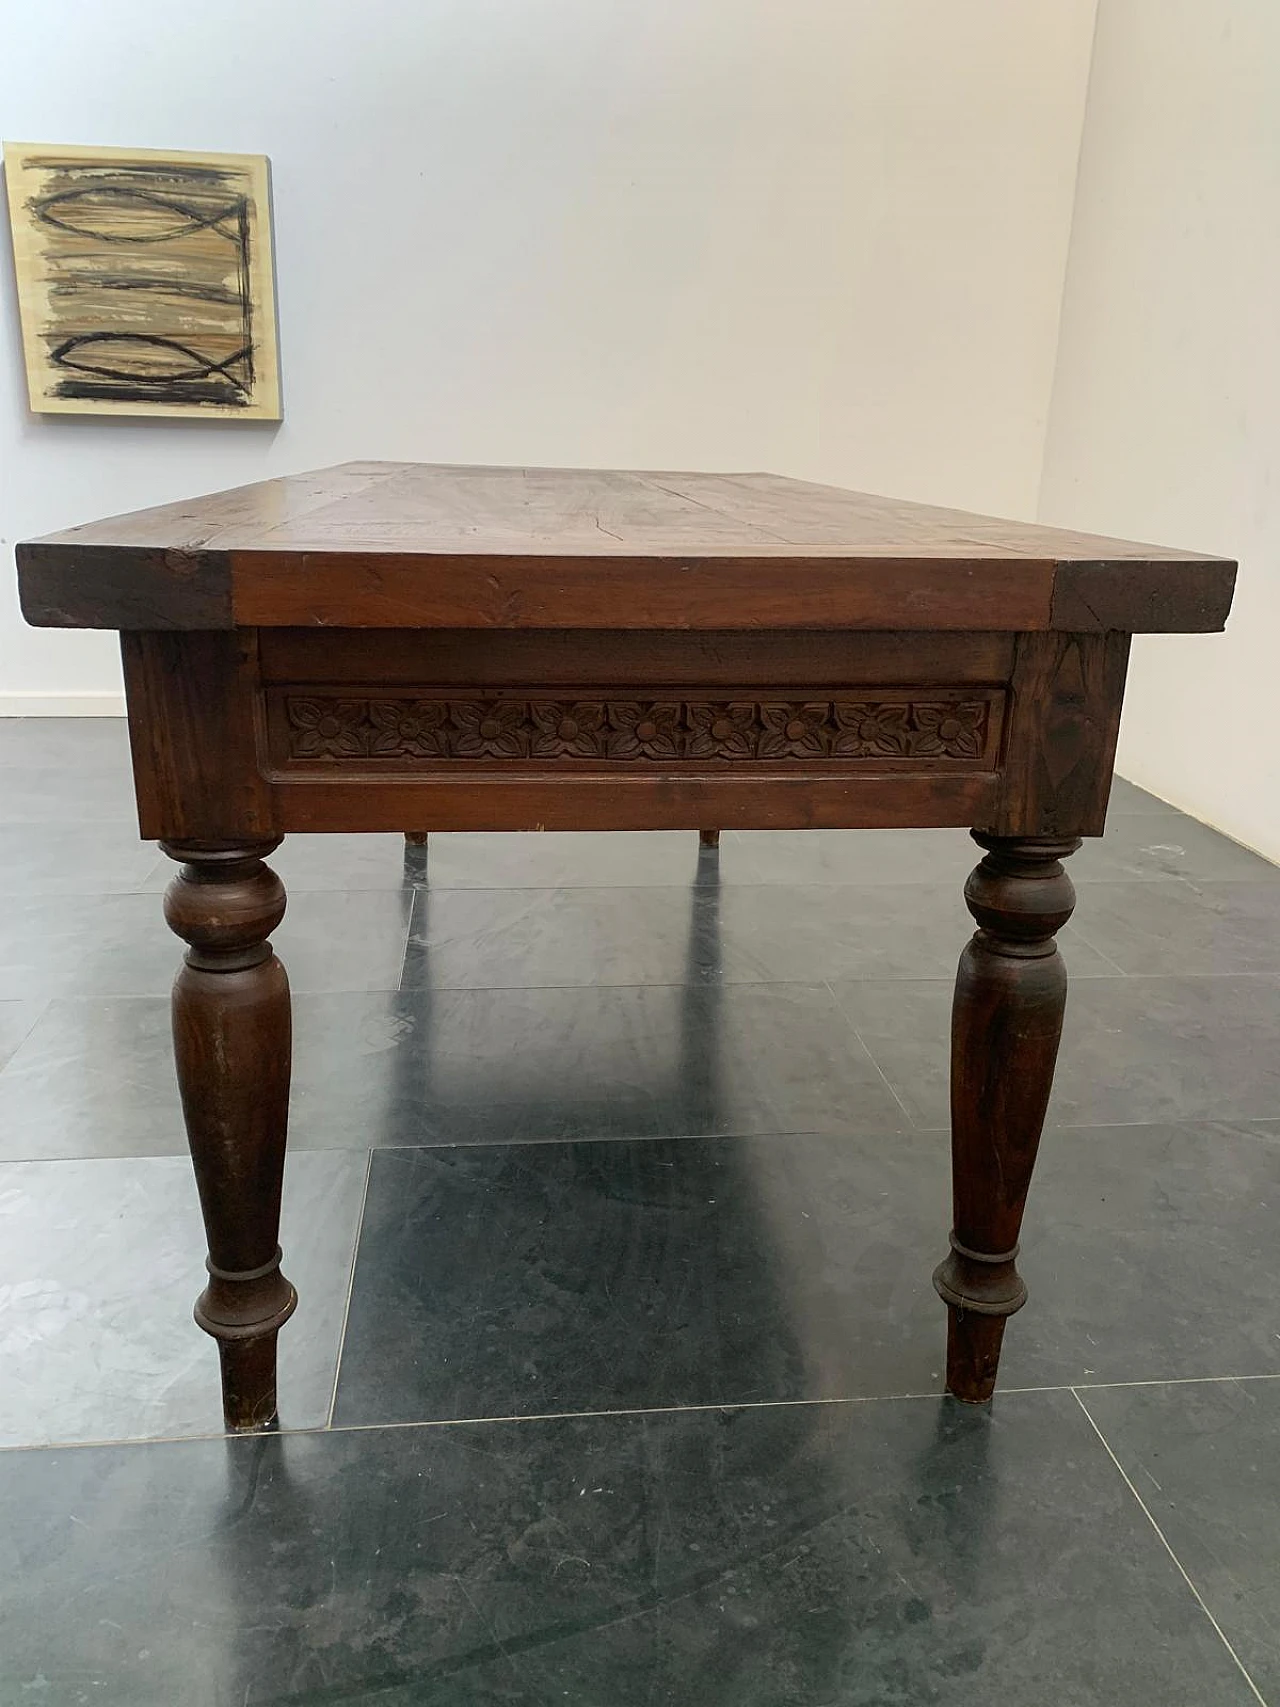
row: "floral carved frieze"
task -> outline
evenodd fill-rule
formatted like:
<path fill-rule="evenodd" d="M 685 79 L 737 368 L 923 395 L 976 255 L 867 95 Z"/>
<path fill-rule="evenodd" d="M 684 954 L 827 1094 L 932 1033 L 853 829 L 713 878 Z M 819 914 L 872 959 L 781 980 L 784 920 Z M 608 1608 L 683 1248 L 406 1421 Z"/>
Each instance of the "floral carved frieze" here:
<path fill-rule="evenodd" d="M 290 761 L 427 763 L 538 760 L 570 760 L 649 765 L 718 762 L 800 763 L 839 760 L 947 760 L 981 764 L 989 754 L 1001 697 L 990 690 L 931 690 L 924 693 L 884 690 L 854 698 L 737 696 L 712 699 L 652 695 L 634 698 L 487 696 L 410 697 L 286 692 L 280 696 L 275 744 L 280 757 Z"/>

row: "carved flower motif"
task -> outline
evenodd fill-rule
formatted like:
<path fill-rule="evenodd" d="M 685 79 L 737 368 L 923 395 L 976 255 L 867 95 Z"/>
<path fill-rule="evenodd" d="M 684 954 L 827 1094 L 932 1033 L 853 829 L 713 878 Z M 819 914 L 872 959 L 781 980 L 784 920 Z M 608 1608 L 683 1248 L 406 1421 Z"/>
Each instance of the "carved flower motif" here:
<path fill-rule="evenodd" d="M 838 756 L 904 756 L 910 751 L 909 705 L 905 704 L 839 703 L 835 707 L 835 718 L 839 731 L 831 751 Z"/>
<path fill-rule="evenodd" d="M 760 717 L 764 729 L 759 742 L 758 753 L 760 758 L 793 757 L 823 757 L 828 749 L 827 722 L 830 706 L 824 702 L 803 704 L 787 703 L 760 704 Z"/>
<path fill-rule="evenodd" d="M 609 758 L 632 759 L 643 757 L 654 759 L 673 759 L 680 756 L 680 703 L 620 703 L 609 706 L 610 731 L 607 746 Z"/>
<path fill-rule="evenodd" d="M 527 709 L 524 703 L 512 700 L 500 700 L 491 702 L 451 703 L 450 714 L 457 736 L 452 748 L 455 756 L 516 758 L 524 755 L 528 745 Z"/>
<path fill-rule="evenodd" d="M 290 745 L 292 756 L 304 758 L 364 757 L 368 749 L 367 705 L 364 701 L 290 698 L 287 703 L 288 718 L 293 730 Z"/>
<path fill-rule="evenodd" d="M 442 757 L 447 750 L 442 735 L 446 717 L 446 707 L 442 702 L 429 700 L 407 701 L 371 701 L 369 715 L 374 731 L 370 747 L 371 757 Z"/>
<path fill-rule="evenodd" d="M 604 724 L 605 710 L 603 704 L 586 702 L 569 703 L 561 702 L 532 702 L 530 712 L 534 729 L 531 751 L 533 756 L 551 758 L 569 756 L 590 758 L 603 756 L 605 748 Z"/>
<path fill-rule="evenodd" d="M 914 708 L 916 728 L 911 744 L 911 750 L 915 755 L 976 758 L 981 754 L 985 731 L 986 706 L 983 702 L 934 705 L 919 705 Z"/>
<path fill-rule="evenodd" d="M 754 703 L 735 702 L 715 704 L 689 704 L 687 714 L 690 733 L 686 750 L 688 758 L 752 758 L 756 752 L 758 725 Z"/>

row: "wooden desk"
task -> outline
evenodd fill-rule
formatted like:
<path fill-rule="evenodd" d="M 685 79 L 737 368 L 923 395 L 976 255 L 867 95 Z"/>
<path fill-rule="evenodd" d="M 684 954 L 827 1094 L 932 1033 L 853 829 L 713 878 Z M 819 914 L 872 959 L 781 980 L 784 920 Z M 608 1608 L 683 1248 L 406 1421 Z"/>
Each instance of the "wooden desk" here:
<path fill-rule="evenodd" d="M 1067 978 L 1054 939 L 1075 904 L 1062 859 L 1103 829 L 1131 632 L 1220 630 L 1230 607 L 1235 565 L 1223 560 L 945 511 L 762 475 L 666 474 L 353 463 L 96 523 L 17 547 L 23 609 L 32 624 L 120 629 L 140 824 L 181 866 L 164 899 L 169 925 L 189 944 L 173 995 L 176 1065 L 209 1244 L 209 1278 L 195 1320 L 219 1342 L 227 1425 L 258 1428 L 275 1416 L 275 1336 L 296 1306 L 277 1243 L 292 1047 L 288 980 L 267 939 L 286 909 L 283 886 L 264 861 L 288 831 L 968 826 L 984 852 L 964 891 L 979 929 L 960 955 L 952 1033 L 954 1231 L 933 1282 L 949 1309 L 947 1387 L 961 1400 L 991 1397 L 1005 1321 L 1027 1296 L 1014 1259 L 1060 1036 Z"/>

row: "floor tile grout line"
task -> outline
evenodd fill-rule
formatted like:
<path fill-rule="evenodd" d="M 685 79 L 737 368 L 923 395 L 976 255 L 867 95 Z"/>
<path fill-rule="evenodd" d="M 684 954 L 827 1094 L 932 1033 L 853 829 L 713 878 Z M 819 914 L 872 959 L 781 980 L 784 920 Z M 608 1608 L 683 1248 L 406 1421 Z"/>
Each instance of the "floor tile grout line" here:
<path fill-rule="evenodd" d="M 899 1108 L 910 1132 L 918 1129 L 916 1123 L 897 1090 L 884 1071 L 871 1048 L 844 1008 L 829 979 L 823 981 L 831 997 L 833 1004 L 891 1096 Z"/>
<path fill-rule="evenodd" d="M 1102 1391 L 1183 1385 L 1194 1385 L 1265 1381 L 1280 1381 L 1280 1371 L 1259 1373 L 1157 1378 L 1129 1381 L 1103 1382 L 1076 1382 L 1067 1387 L 1043 1389 L 998 1389 L 998 1391 L 1070 1391 L 1074 1393 L 1089 1391 Z"/>
<path fill-rule="evenodd" d="M 389 1421 L 335 1425 L 327 1433 L 376 1432 L 380 1430 L 444 1429 L 477 1426 L 605 1419 L 611 1417 L 639 1417 L 698 1414 L 722 1414 L 744 1411 L 830 1407 L 851 1407 L 889 1402 L 940 1400 L 946 1396 L 939 1390 L 928 1392 L 865 1396 L 838 1396 L 783 1400 L 713 1402 L 685 1405 L 619 1407 L 612 1409 L 500 1414 L 454 1418 L 393 1420 Z"/>
<path fill-rule="evenodd" d="M 333 1426 L 331 1432 L 355 1432 L 381 1429 L 440 1428 L 490 1424 L 555 1421 L 622 1416 L 719 1413 L 753 1410 L 816 1407 L 851 1407 L 884 1403 L 949 1399 L 949 1395 L 940 1388 L 928 1391 L 887 1394 L 819 1396 L 799 1399 L 731 1400 L 683 1405 L 632 1406 L 593 1410 L 503 1414 L 457 1418 L 398 1420 Z M 1096 1383 L 1080 1390 L 1110 1390 L 1116 1388 L 1252 1381 L 1280 1380 L 1279 1372 L 1273 1375 L 1195 1377 L 1132 1383 Z M 1069 1384 L 997 1388 L 995 1401 L 1003 1397 L 1070 1393 L 1078 1399 L 1077 1387 Z"/>
<path fill-rule="evenodd" d="M 849 1408 L 895 1402 L 945 1401 L 947 1396 L 940 1388 L 925 1392 L 762 1400 L 730 1400 L 689 1405 L 637 1406 L 606 1409 L 399 1420 L 344 1424 L 326 1422 L 228 1434 L 226 1430 L 167 1436 L 133 1436 L 0 1444 L 0 1456 L 26 1452 L 179 1445 L 195 1441 L 258 1439 L 277 1434 L 284 1438 L 415 1429 L 431 1430 L 503 1424 L 691 1414 L 723 1414 L 742 1411 L 835 1407 Z M 1280 1381 L 1277 1374 L 1192 1377 L 1148 1381 L 997 1388 L 995 1398 L 1070 1393 L 1080 1404 L 1079 1392 L 1121 1390 L 1147 1387 L 1253 1381 Z"/>
<path fill-rule="evenodd" d="M 1132 976 L 1111 957 L 1093 943 L 1088 936 L 1073 923 L 1072 928 L 1074 933 L 1082 943 L 1109 965 L 1122 978 L 1128 978 Z M 1080 885 L 1084 890 L 1087 896 L 1087 885 Z M 1077 904 L 1079 900 L 1080 888 L 1077 888 Z"/>
<path fill-rule="evenodd" d="M 955 880 L 957 873 L 950 870 L 935 876 L 915 878 L 813 877 L 795 884 L 784 878 L 736 876 L 713 883 L 696 878 L 664 882 L 645 881 L 639 874 L 624 882 L 602 883 L 597 880 L 526 883 L 459 883 L 440 879 L 344 882 L 336 872 L 332 880 L 310 879 L 285 872 L 290 894 L 347 894 L 388 895 L 425 892 L 446 895 L 570 893 L 610 894 L 631 891 L 721 893 L 767 890 L 875 893 L 882 890 L 939 891 Z M 1280 880 L 1276 875 L 1199 876 L 1193 873 L 1149 872 L 1084 877 L 1072 874 L 1077 896 L 1101 889 L 1180 886 L 1198 893 L 1215 888 L 1274 888 Z M 33 898 L 46 898 L 64 894 L 87 896 L 161 896 L 165 886 L 158 881 L 159 873 L 172 869 L 161 859 L 139 881 L 89 889 L 72 882 L 27 890 Z M 75 826 L 33 823 L 21 826 L 10 823 L 6 828 L 24 828 L 43 833 Z M 1070 933 L 1084 939 L 1077 925 L 1071 924 Z M 111 828 L 116 821 L 102 821 L 100 827 Z"/>
<path fill-rule="evenodd" d="M 1104 1449 L 1160 1541 L 1208 1621 L 1218 1636 L 1238 1670 L 1261 1707 L 1269 1706 L 1228 1638 L 1135 1485 L 1127 1473 L 1077 1390 L 1072 1388 L 1073 1396 Z"/>
<path fill-rule="evenodd" d="M 851 1138 L 892 1140 L 915 1136 L 917 1132 L 885 1126 L 857 1131 L 824 1132 L 808 1128 L 775 1127 L 766 1130 L 752 1131 L 735 1130 L 655 1132 L 629 1131 L 610 1134 L 587 1133 L 577 1136 L 517 1136 L 509 1138 L 444 1138 L 415 1143 L 382 1144 L 375 1147 L 379 1153 L 412 1153 L 421 1151 L 467 1149 L 481 1151 L 521 1148 L 554 1150 L 557 1146 L 576 1147 L 595 1145 L 726 1143 L 731 1144 L 816 1138 L 844 1142 Z M 309 1153 L 332 1153 L 342 1146 L 334 1146 L 327 1152 L 317 1150 Z M 6 1159 L 0 1158 L 0 1170 L 9 1165 Z M 947 1130 L 935 1127 L 928 1136 Z"/>
<path fill-rule="evenodd" d="M 37 1452 L 54 1452 L 177 1446 L 186 1444 L 255 1439 L 273 1436 L 320 1435 L 328 1432 L 323 1424 L 294 1428 L 273 1428 L 229 1432 L 225 1429 L 181 1435 L 132 1436 L 43 1441 L 26 1444 L 0 1444 L 0 1457 Z"/>
<path fill-rule="evenodd" d="M 333 1419 L 346 1340 L 357 1265 L 363 1233 L 374 1151 L 371 1147 L 366 1161 L 347 1286 L 339 1335 L 332 1388 L 324 1427 L 327 1431 L 333 1427 Z"/>
<path fill-rule="evenodd" d="M 542 1136 L 521 1135 L 501 1138 L 442 1137 L 411 1143 L 378 1144 L 376 1152 L 407 1152 L 466 1149 L 497 1151 L 510 1148 L 553 1149 L 558 1146 L 667 1143 L 681 1145 L 706 1142 L 743 1143 L 805 1139 L 830 1140 L 835 1143 L 867 1139 L 939 1138 L 948 1135 L 949 1126 L 825 1130 L 806 1127 L 772 1126 L 766 1129 L 652 1132 L 638 1131 Z M 1184 1126 L 1193 1129 L 1212 1123 L 1190 1120 L 1144 1123 L 1106 1122 L 1096 1126 L 1072 1125 L 1047 1134 L 1049 1141 L 1076 1132 L 1159 1129 Z M 158 1157 L 0 1157 L 0 1169 L 17 1162 L 179 1159 L 183 1152 L 173 1151 Z M 1270 1144 L 1280 1141 L 1280 1132 L 1243 1130 L 1232 1135 Z M 1259 1376 L 1152 1378 L 1152 1384 L 1165 1384 L 1165 1380 L 1240 1379 L 1272 1378 Z M 348 1147 L 334 1143 L 299 1153 L 322 1154 L 340 1153 Z M 1253 1124 L 1280 1126 L 1280 1119 L 1260 1116 Z M 1105 1385 L 1109 1383 L 1074 1383 L 1082 1386 Z M 1142 1383 L 1114 1383 L 1122 1386 Z"/>
<path fill-rule="evenodd" d="M 178 1435 L 110 1437 L 73 1440 L 0 1444 L 0 1457 L 27 1452 L 79 1451 L 89 1449 L 166 1446 L 198 1442 L 326 1436 L 348 1433 L 447 1429 L 511 1423 L 588 1420 L 608 1418 L 717 1413 L 763 1409 L 851 1406 L 889 1402 L 939 1400 L 945 1396 L 939 1391 L 924 1393 L 761 1401 L 731 1401 L 685 1406 L 625 1407 L 616 1409 L 538 1413 L 521 1413 L 436 1419 L 413 1419 L 363 1423 L 287 1426 L 230 1433 L 225 1430 Z M 1067 1388 L 1053 1389 L 1025 1389 L 1029 1392 L 1067 1392 Z"/>
<path fill-rule="evenodd" d="M 415 886 L 410 893 L 410 903 L 401 958 L 401 969 L 394 994 L 402 994 L 406 992 L 405 979 L 408 969 L 408 949 L 413 936 L 414 921 L 419 909 L 419 889 Z"/>
<path fill-rule="evenodd" d="M 871 974 L 864 976 L 834 974 L 826 981 L 812 975 L 797 977 L 727 977 L 699 981 L 663 979 L 617 983 L 590 982 L 538 984 L 438 984 L 403 986 L 390 991 L 383 987 L 336 990 L 304 987 L 293 992 L 297 995 L 412 993 L 426 988 L 437 994 L 449 993 L 607 990 L 620 989 L 749 988 L 797 985 L 816 989 L 823 982 L 846 984 L 925 984 L 953 988 L 954 973 Z M 1179 970 L 1156 972 L 1128 973 L 1117 967 L 1109 972 L 1079 972 L 1068 967 L 1072 988 L 1097 983 L 1113 986 L 1143 982 L 1215 981 L 1251 981 L 1280 983 L 1280 963 L 1270 970 L 1205 971 Z M 91 1000 L 117 999 L 113 996 L 56 997 L 62 1000 Z"/>
<path fill-rule="evenodd" d="M 589 991 L 714 989 L 822 988 L 824 984 L 929 985 L 951 989 L 954 978 L 949 974 L 872 975 L 865 977 L 735 978 L 694 984 L 659 980 L 616 984 L 586 983 L 461 985 L 449 984 L 414 986 L 380 984 L 340 989 L 292 985 L 293 1000 L 342 996 L 419 994 L 448 995 L 559 993 L 584 993 Z M 1229 981 L 1280 984 L 1280 967 L 1266 971 L 1180 971 L 1140 973 L 1070 973 L 1072 988 L 1097 982 L 1116 987 L 1120 984 Z M 168 1000 L 169 989 L 137 990 L 104 990 L 72 993 L 59 986 L 49 986 L 28 999 L 42 1003 L 37 1025 L 53 1003 L 78 1007 L 121 1002 L 158 1002 Z M 0 1001 L 22 1001 L 28 998 L 22 995 L 0 996 Z M 1097 1124 L 1163 1124 L 1159 1122 L 1102 1122 Z M 34 1030 L 34 1025 L 17 1048 L 24 1050 Z M 1243 1119 L 1269 1119 L 1273 1116 L 1244 1116 Z M 401 981 L 406 971 L 402 962 Z"/>
<path fill-rule="evenodd" d="M 737 1125 L 731 1129 L 654 1131 L 634 1130 L 488 1138 L 435 1136 L 415 1142 L 380 1143 L 372 1147 L 372 1153 L 469 1149 L 498 1151 L 510 1148 L 553 1149 L 558 1146 L 667 1143 L 682 1145 L 704 1142 L 749 1143 L 812 1139 L 821 1140 L 935 1138 L 947 1136 L 948 1124 L 896 1128 L 889 1126 L 823 1128 L 775 1125 L 751 1130 Z M 1231 1127 L 1233 1136 L 1271 1145 L 1280 1142 L 1280 1116 L 1245 1115 L 1218 1120 L 1195 1116 L 1151 1121 L 1068 1122 L 1045 1131 L 1047 1142 L 1076 1133 L 1163 1130 L 1169 1128 Z M 190 1161 L 185 1148 L 160 1151 L 64 1154 L 0 1154 L 0 1173 L 11 1167 Z M 1146 1382 L 1074 1383 L 1082 1387 L 1117 1385 L 1164 1385 L 1178 1381 L 1272 1379 L 1267 1373 L 1213 1377 L 1155 1377 Z M 349 1153 L 358 1147 L 337 1142 L 305 1145 L 294 1142 L 289 1155 L 335 1155 Z"/>

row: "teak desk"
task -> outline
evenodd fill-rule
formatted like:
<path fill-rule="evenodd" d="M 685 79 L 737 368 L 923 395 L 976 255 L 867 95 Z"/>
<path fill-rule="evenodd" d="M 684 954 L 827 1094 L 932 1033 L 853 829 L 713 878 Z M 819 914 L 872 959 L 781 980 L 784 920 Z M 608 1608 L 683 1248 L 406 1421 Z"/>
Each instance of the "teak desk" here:
<path fill-rule="evenodd" d="M 984 852 L 964 891 L 978 930 L 960 956 L 952 1030 L 953 1232 L 933 1282 L 949 1309 L 947 1388 L 964 1401 L 991 1397 L 1005 1322 L 1027 1296 L 1015 1262 L 1020 1224 L 1051 1085 L 1067 986 L 1054 935 L 1071 915 L 1075 893 L 1060 861 L 1103 827 L 1132 632 L 1221 630 L 1230 607 L 1236 565 L 1225 560 L 940 510 L 770 476 L 473 468 L 354 462 L 81 527 L 17 547 L 23 609 L 32 624 L 120 629 L 140 829 L 181 864 L 164 900 L 167 922 L 189 945 L 172 997 L 177 1070 L 208 1240 L 209 1281 L 194 1314 L 219 1345 L 227 1424 L 258 1428 L 275 1417 L 275 1338 L 297 1303 L 277 1246 L 292 1051 L 289 982 L 267 939 L 286 909 L 283 886 L 264 861 L 288 831 L 368 831 L 966 826 Z"/>

